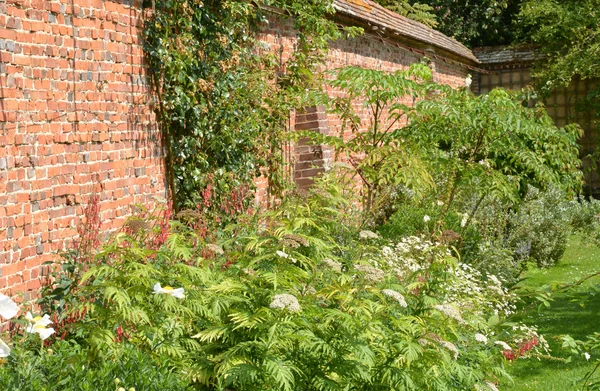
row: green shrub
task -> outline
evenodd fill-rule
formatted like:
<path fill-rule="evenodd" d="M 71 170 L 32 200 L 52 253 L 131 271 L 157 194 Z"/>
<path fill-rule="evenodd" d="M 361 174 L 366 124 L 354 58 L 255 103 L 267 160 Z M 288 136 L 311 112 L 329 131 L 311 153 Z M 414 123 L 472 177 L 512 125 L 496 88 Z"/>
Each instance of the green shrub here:
<path fill-rule="evenodd" d="M 385 390 L 465 390 L 504 377 L 502 347 L 494 343 L 496 336 L 502 335 L 503 344 L 518 340 L 511 334 L 499 334 L 498 324 L 512 312 L 512 298 L 495 277 L 483 275 L 454 259 L 446 247 L 414 236 L 389 244 L 372 232 L 343 226 L 355 218 L 340 211 L 348 207 L 332 185 L 314 190 L 314 197 L 292 199 L 263 217 L 258 225 L 230 229 L 247 234 L 234 236 L 221 244 L 224 251 L 209 260 L 201 256 L 204 245 L 193 229 L 174 221 L 163 245 L 154 249 L 134 234 L 115 234 L 94 258 L 97 263 L 82 278 L 80 303 L 73 310 L 85 314 L 74 326 L 73 335 L 87 346 L 92 357 L 111 357 L 123 351 L 123 343 L 131 344 L 141 353 L 174 369 L 179 379 L 205 390 Z"/>
<path fill-rule="evenodd" d="M 5 391 L 114 391 L 121 387 L 127 390 L 152 391 L 178 391 L 191 390 L 187 382 L 183 381 L 181 377 L 175 374 L 165 365 L 131 345 L 125 344 L 120 347 L 118 354 L 100 359 L 92 359 L 88 350 L 73 341 L 58 341 L 48 348 L 33 348 L 22 341 L 17 343 L 11 354 L 0 367 L 0 384 Z"/>
<path fill-rule="evenodd" d="M 571 222 L 574 232 L 581 234 L 583 237 L 592 241 L 596 244 L 600 246 L 600 201 L 593 199 L 587 200 L 582 197 L 576 200 L 571 203 Z"/>
<path fill-rule="evenodd" d="M 520 260 L 528 260 L 534 262 L 540 267 L 549 267 L 555 264 L 562 256 L 566 248 L 567 238 L 571 230 L 571 220 L 569 203 L 564 192 L 553 187 L 543 192 L 533 187 L 529 187 L 524 202 L 513 211 L 509 212 L 506 242 L 512 250 L 515 257 Z"/>

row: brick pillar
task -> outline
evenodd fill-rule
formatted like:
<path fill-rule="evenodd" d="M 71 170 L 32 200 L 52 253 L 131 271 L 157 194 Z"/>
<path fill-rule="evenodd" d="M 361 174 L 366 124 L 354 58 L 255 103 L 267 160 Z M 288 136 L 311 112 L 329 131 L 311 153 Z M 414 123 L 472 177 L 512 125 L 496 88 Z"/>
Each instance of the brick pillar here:
<path fill-rule="evenodd" d="M 294 149 L 295 160 L 294 167 L 294 180 L 298 187 L 304 189 L 310 187 L 314 182 L 314 178 L 319 175 L 327 169 L 331 162 L 332 156 L 332 149 L 327 146 L 315 144 L 308 138 L 304 138 L 299 140 Z M 300 131 L 311 130 L 325 135 L 329 135 L 329 130 L 327 114 L 324 106 L 314 106 L 296 112 L 295 123 L 295 130 Z"/>

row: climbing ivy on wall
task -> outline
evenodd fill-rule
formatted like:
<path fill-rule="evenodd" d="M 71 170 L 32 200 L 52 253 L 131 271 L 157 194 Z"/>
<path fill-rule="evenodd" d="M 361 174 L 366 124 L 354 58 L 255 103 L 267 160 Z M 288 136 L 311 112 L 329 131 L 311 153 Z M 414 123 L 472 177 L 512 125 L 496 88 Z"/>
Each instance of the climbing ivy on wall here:
<path fill-rule="evenodd" d="M 175 210 L 202 208 L 219 219 L 242 212 L 251 200 L 253 180 L 262 173 L 268 177 L 270 193 L 277 197 L 285 187 L 281 150 L 290 109 L 311 106 L 312 92 L 319 89 L 320 79 L 315 69 L 322 62 L 328 43 L 344 34 L 326 17 L 334 12 L 331 1 L 305 0 L 224 1 L 214 0 L 165 0 L 148 3 L 154 9 L 145 25 L 145 50 L 153 89 L 157 98 L 156 112 L 163 134 L 169 188 Z M 274 14 L 293 18 L 298 34 L 295 51 L 286 65 L 280 63 L 279 54 L 269 51 L 256 37 L 257 32 L 266 27 Z"/>

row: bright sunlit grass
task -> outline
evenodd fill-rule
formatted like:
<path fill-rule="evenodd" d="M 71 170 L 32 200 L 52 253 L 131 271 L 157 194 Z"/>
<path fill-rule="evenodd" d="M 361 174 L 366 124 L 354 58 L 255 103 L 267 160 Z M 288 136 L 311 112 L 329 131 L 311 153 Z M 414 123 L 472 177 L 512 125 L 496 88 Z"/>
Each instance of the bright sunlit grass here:
<path fill-rule="evenodd" d="M 499 389 L 509 391 L 575 391 L 581 389 L 581 383 L 577 383 L 596 364 L 592 363 L 599 357 L 593 357 L 588 363 L 582 356 L 573 356 L 570 363 L 563 362 L 573 354 L 561 348 L 560 335 L 568 334 L 577 339 L 583 339 L 588 335 L 600 330 L 600 296 L 593 293 L 600 282 L 600 278 L 596 277 L 587 281 L 575 290 L 554 295 L 554 300 L 549 308 L 544 308 L 540 312 L 535 304 L 521 312 L 519 319 L 526 323 L 538 325 L 540 334 L 544 334 L 551 347 L 553 356 L 561 360 L 518 360 L 513 363 L 508 363 L 507 367 L 514 379 L 514 384 L 502 384 Z M 587 244 L 579 236 L 570 239 L 565 255 L 557 265 L 550 269 L 534 269 L 525 273 L 526 280 L 519 284 L 524 287 L 534 288 L 557 283 L 573 283 L 584 277 L 600 270 L 600 249 L 592 244 Z"/>

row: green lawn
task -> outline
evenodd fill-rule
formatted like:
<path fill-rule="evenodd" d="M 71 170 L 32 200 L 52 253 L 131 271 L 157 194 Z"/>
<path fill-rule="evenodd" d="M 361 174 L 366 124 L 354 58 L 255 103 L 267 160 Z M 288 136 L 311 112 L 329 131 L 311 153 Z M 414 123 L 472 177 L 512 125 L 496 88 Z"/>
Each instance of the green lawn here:
<path fill-rule="evenodd" d="M 538 325 L 540 333 L 544 335 L 549 342 L 554 357 L 566 359 L 571 354 L 561 349 L 561 342 L 557 339 L 561 335 L 568 334 L 577 339 L 583 339 L 588 335 L 600 330 L 600 295 L 594 295 L 594 288 L 600 284 L 600 277 L 586 281 L 578 290 L 565 293 L 555 294 L 551 307 L 538 312 L 537 307 L 523 310 L 518 319 L 530 325 Z M 558 361 L 530 359 L 516 361 L 507 365 L 509 372 L 514 377 L 514 384 L 503 384 L 500 389 L 504 391 L 525 391 L 529 390 L 544 391 L 574 391 L 580 389 L 580 385 L 575 383 L 583 377 L 587 371 L 593 367 L 594 356 L 588 363 L 583 357 L 574 357 L 571 363 Z M 586 245 L 580 238 L 572 237 L 569 242 L 565 255 L 556 267 L 544 270 L 531 270 L 524 275 L 527 279 L 519 285 L 533 288 L 554 283 L 572 283 L 587 275 L 600 270 L 600 249 L 592 245 Z"/>

